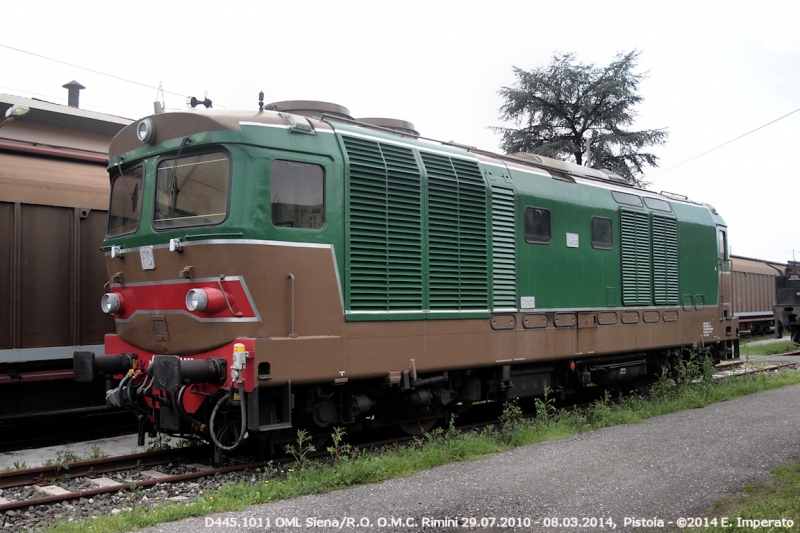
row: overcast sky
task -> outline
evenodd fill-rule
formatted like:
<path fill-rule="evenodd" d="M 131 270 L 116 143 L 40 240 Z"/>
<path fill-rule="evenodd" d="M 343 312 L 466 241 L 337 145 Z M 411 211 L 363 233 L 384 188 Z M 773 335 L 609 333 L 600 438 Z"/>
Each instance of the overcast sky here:
<path fill-rule="evenodd" d="M 72 2 L 31 0 L 24 3 L 25 16 L 13 21 L 8 17 L 0 34 L 0 92 L 66 104 L 64 84 L 74 79 L 84 85 L 80 107 L 134 119 L 152 113 L 159 83 L 163 84 L 167 109 L 185 109 L 185 96 L 210 97 L 215 107 L 256 109 L 261 89 L 267 102 L 295 99 L 325 100 L 347 106 L 355 117 L 397 117 L 414 123 L 423 136 L 499 151 L 499 137 L 488 128 L 500 125 L 498 89 L 514 83 L 512 65 L 528 70 L 546 65 L 555 52 L 574 52 L 581 61 L 605 66 L 619 52 L 640 49 L 639 72 L 649 72 L 639 91 L 645 100 L 638 108 L 637 129 L 668 128 L 668 144 L 653 150 L 662 164 L 648 173 L 651 190 L 676 192 L 715 205 L 728 224 L 734 254 L 786 262 L 795 250 L 800 261 L 799 183 L 797 170 L 800 112 L 683 165 L 687 160 L 800 108 L 800 1 L 686 1 L 654 2 L 606 0 L 602 2 L 484 1 L 279 1 L 178 2 L 141 0 L 125 2 L 93 1 Z M 131 81 L 123 81 L 6 48 L 12 47 Z"/>

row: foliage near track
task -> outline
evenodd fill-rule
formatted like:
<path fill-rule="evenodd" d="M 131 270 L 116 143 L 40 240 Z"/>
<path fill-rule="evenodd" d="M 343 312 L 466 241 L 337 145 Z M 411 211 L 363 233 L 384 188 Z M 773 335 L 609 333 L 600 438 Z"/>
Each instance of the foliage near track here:
<path fill-rule="evenodd" d="M 298 463 L 283 470 L 269 469 L 247 482 L 226 485 L 214 493 L 185 504 L 136 505 L 136 490 L 132 491 L 132 510 L 115 516 L 100 516 L 89 522 L 63 522 L 50 529 L 59 532 L 106 532 L 125 531 L 169 521 L 218 512 L 237 511 L 250 505 L 338 489 L 410 475 L 418 471 L 453 462 L 474 459 L 500 451 L 624 423 L 635 423 L 651 417 L 706 405 L 769 389 L 800 383 L 800 372 L 786 371 L 775 374 L 758 374 L 718 381 L 713 378 L 714 369 L 710 363 L 700 364 L 693 360 L 687 362 L 671 377 L 663 376 L 647 394 L 613 400 L 608 393 L 585 410 L 558 410 L 550 397 L 536 400 L 536 416 L 526 418 L 517 403 L 508 403 L 498 425 L 467 432 L 456 432 L 452 418 L 448 428 L 439 428 L 407 445 L 380 451 L 358 451 L 346 444 L 343 430 L 338 431 L 330 448 L 331 458 L 322 462 L 309 460 L 306 456 L 310 450 L 307 439 L 301 434 L 294 453 Z M 797 466 L 795 479 L 800 479 L 800 466 Z"/>

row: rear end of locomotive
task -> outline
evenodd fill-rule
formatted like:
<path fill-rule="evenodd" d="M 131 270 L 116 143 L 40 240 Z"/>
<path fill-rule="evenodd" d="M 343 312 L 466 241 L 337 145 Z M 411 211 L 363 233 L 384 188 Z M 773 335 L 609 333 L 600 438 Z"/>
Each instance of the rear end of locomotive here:
<path fill-rule="evenodd" d="M 292 385 L 340 371 L 336 355 L 337 324 L 328 317 L 342 317 L 334 243 L 340 236 L 333 225 L 325 225 L 325 204 L 341 206 L 341 197 L 325 198 L 324 180 L 338 162 L 319 153 L 336 152 L 334 137 L 322 135 L 306 119 L 269 112 L 233 113 L 200 112 L 158 114 L 135 123 L 116 136 L 110 148 L 111 195 L 108 232 L 104 245 L 109 282 L 102 300 L 103 311 L 115 318 L 116 332 L 105 337 L 105 354 L 74 353 L 75 378 L 84 382 L 108 376 L 122 378 L 119 386 L 107 392 L 107 404 L 125 408 L 140 419 L 139 442 L 143 445 L 145 434 L 202 435 L 224 451 L 238 447 L 249 429 L 263 432 L 291 428 Z M 277 365 L 266 355 L 272 345 L 299 335 L 303 336 L 302 349 L 282 349 L 282 363 Z M 310 316 L 295 317 L 295 303 L 310 300 L 317 311 Z M 326 353 L 335 355 L 312 362 L 300 354 Z"/>

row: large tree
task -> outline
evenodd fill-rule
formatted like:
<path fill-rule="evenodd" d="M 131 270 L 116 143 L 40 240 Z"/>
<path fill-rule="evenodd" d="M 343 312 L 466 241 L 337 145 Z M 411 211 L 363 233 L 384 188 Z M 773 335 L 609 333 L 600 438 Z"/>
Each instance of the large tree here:
<path fill-rule="evenodd" d="M 633 108 L 643 99 L 637 93 L 639 83 L 647 74 L 634 72 L 640 52 L 634 50 L 627 53 L 621 53 L 605 68 L 577 61 L 573 53 L 556 53 L 549 65 L 528 71 L 513 67 L 517 79 L 514 87 L 504 87 L 499 92 L 505 101 L 500 110 L 502 119 L 512 122 L 521 128 L 495 128 L 503 134 L 502 147 L 507 153 L 526 152 L 564 160 L 570 160 L 580 165 L 585 164 L 586 137 L 591 136 L 591 154 L 589 167 L 610 170 L 635 185 L 645 185 L 641 180 L 646 165 L 657 166 L 658 158 L 653 154 L 640 151 L 645 147 L 664 144 L 668 135 L 664 129 L 635 131 L 629 129 L 637 115 Z"/>

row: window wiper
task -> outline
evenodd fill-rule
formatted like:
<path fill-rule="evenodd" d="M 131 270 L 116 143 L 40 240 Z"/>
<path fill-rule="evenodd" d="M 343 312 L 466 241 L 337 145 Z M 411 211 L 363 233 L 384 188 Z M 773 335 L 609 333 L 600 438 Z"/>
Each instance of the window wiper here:
<path fill-rule="evenodd" d="M 177 184 L 177 178 L 176 180 L 178 162 L 181 153 L 184 148 L 190 141 L 188 136 L 182 140 L 174 161 L 170 182 L 171 207 L 173 217 L 176 209 L 178 193 L 180 189 Z"/>
<path fill-rule="evenodd" d="M 125 185 L 126 189 L 131 197 L 132 212 L 136 213 L 136 208 L 138 201 L 138 183 L 135 184 L 133 191 L 131 191 L 123 172 L 121 167 L 122 157 L 119 157 L 117 161 L 117 166 L 119 174 L 122 180 Z"/>

